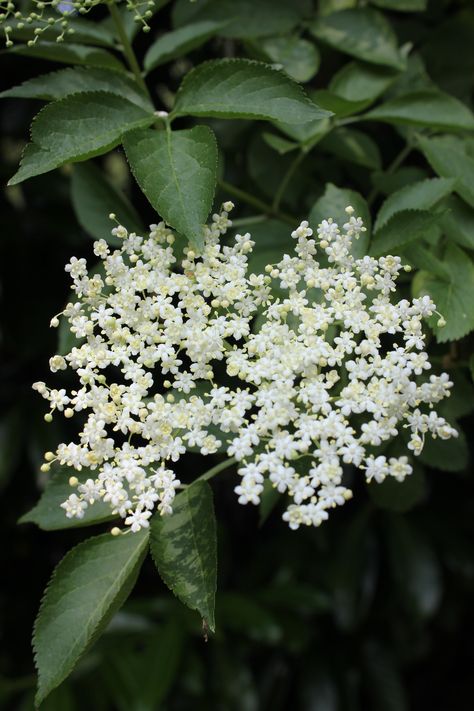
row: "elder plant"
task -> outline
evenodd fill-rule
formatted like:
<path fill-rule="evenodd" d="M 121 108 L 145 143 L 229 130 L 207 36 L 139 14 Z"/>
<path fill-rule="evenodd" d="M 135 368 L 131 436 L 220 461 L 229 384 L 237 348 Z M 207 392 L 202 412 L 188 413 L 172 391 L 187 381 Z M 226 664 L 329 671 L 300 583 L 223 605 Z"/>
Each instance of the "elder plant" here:
<path fill-rule="evenodd" d="M 45 453 L 41 471 L 50 478 L 39 504 L 23 518 L 47 529 L 106 523 L 105 532 L 74 547 L 56 568 L 35 625 L 34 644 L 39 675 L 38 704 L 67 677 L 130 593 L 148 548 L 165 583 L 184 603 L 201 614 L 205 634 L 215 629 L 216 537 L 212 492 L 208 481 L 223 472 L 239 503 L 280 509 L 290 529 L 321 525 L 333 510 L 351 499 L 359 476 L 373 489 L 389 479 L 402 488 L 431 440 L 457 438 L 457 429 L 441 410 L 454 382 L 434 368 L 426 351 L 435 334 L 438 343 L 460 340 L 474 327 L 472 292 L 474 277 L 466 213 L 474 204 L 467 147 L 474 120 L 468 106 L 426 80 L 413 46 L 400 47 L 387 19 L 376 9 L 365 6 L 338 11 L 329 3 L 284 5 L 267 20 L 276 37 L 258 43 L 264 0 L 255 3 L 256 28 L 245 4 L 179 0 L 171 4 L 172 30 L 155 38 L 140 58 L 133 46 L 139 30 L 159 29 L 164 2 L 34 1 L 31 12 L 9 0 L 1 3 L 0 21 L 8 51 L 74 65 L 29 80 L 2 95 L 49 101 L 36 117 L 11 187 L 56 169 L 71 173 L 72 200 L 79 223 L 94 239 L 92 261 L 72 256 L 66 268 L 72 280 L 71 298 L 50 323 L 59 330 L 58 353 L 51 358 L 52 383 L 38 382 L 33 387 L 49 403 L 45 421 L 64 416 L 78 436 Z M 332 166 L 324 163 L 317 180 L 309 171 L 314 153 L 380 170 L 379 150 L 370 135 L 349 126 L 356 121 L 393 125 L 405 142 L 384 175 L 376 177 L 365 198 L 350 185 L 336 186 L 326 177 Z M 155 217 L 147 230 L 143 218 L 91 161 L 121 146 L 133 177 Z M 222 122 L 231 119 L 265 127 L 249 141 L 248 162 L 257 195 L 240 185 L 237 159 L 225 175 L 217 157 L 227 147 Z M 328 50 L 355 58 L 336 72 L 327 89 L 302 88 L 317 74 L 320 58 L 315 40 Z M 439 177 L 420 176 L 407 185 L 397 172 L 412 151 L 418 151 Z M 202 454 L 202 469 L 184 483 L 178 479 L 179 460 L 189 452 Z M 219 57 L 191 68 L 180 61 L 212 39 Z M 147 75 L 173 61 L 166 84 L 153 91 Z M 272 248 L 262 250 L 255 234 L 264 223 Z M 229 197 L 238 199 L 239 213 L 233 224 Z M 68 390 L 61 379 L 71 370 L 76 383 Z M 372 228 L 369 208 L 381 202 Z M 214 213 L 217 186 L 224 202 Z M 258 35 L 245 37 L 246 22 Z M 407 275 L 415 271 L 410 293 Z M 206 470 L 205 456 L 215 463 Z"/>

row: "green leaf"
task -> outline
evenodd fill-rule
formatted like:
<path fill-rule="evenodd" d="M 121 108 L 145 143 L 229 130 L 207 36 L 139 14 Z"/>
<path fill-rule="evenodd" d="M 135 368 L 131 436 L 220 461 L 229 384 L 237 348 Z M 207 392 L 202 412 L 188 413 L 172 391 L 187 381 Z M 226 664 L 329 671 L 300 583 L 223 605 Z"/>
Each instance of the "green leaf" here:
<path fill-rule="evenodd" d="M 20 169 L 9 181 L 9 185 L 14 185 L 28 178 L 41 174 L 70 162 L 82 161 L 110 150 L 119 143 L 123 134 L 132 129 L 148 125 L 153 122 L 154 116 L 140 107 L 111 93 L 103 92 L 91 92 L 73 95 L 48 105 L 35 117 L 31 129 L 32 143 L 28 144 L 23 154 Z"/>
<path fill-rule="evenodd" d="M 176 497 L 173 506 L 173 515 L 162 517 L 156 514 L 151 521 L 151 552 L 161 577 L 173 593 L 190 608 L 198 611 L 211 631 L 215 630 L 214 610 L 215 600 L 217 563 L 215 519 L 212 500 L 212 491 L 207 482 L 197 480 Z"/>
<path fill-rule="evenodd" d="M 396 37 L 390 25 L 383 15 L 370 8 L 360 8 L 343 10 L 318 19 L 311 24 L 309 29 L 314 36 L 337 50 L 368 62 L 403 70 L 406 64 L 397 47 Z"/>
<path fill-rule="evenodd" d="M 413 242 L 403 247 L 403 255 L 409 264 L 419 269 L 428 271 L 444 280 L 449 280 L 450 276 L 449 272 L 441 259 L 438 258 L 434 253 L 431 245 L 427 244 L 424 246 L 421 244 Z"/>
<path fill-rule="evenodd" d="M 467 155 L 463 141 L 455 136 L 446 136 L 429 138 L 418 136 L 417 144 L 436 173 L 443 177 L 456 179 L 455 191 L 474 208 L 474 159 Z"/>
<path fill-rule="evenodd" d="M 343 160 L 351 162 L 372 169 L 377 169 L 381 167 L 381 158 L 379 149 L 376 143 L 366 134 L 357 130 L 344 127 L 340 127 L 332 131 L 320 141 L 320 149 L 325 150 Z"/>
<path fill-rule="evenodd" d="M 173 19 L 175 26 L 185 25 L 191 22 L 204 21 L 227 22 L 221 33 L 224 37 L 237 38 L 253 38 L 284 34 L 292 30 L 297 24 L 303 14 L 298 2 L 294 0 L 290 3 L 286 0 L 233 0 L 197 0 L 191 4 L 188 0 L 179 0 L 173 6 Z"/>
<path fill-rule="evenodd" d="M 469 463 L 469 449 L 463 432 L 458 426 L 459 436 L 448 440 L 434 439 L 429 436 L 426 437 L 424 448 L 419 456 L 420 461 L 424 464 L 431 467 L 442 471 L 455 472 L 465 470 Z"/>
<path fill-rule="evenodd" d="M 411 242 L 418 241 L 431 236 L 433 233 L 433 229 L 440 223 L 440 215 L 435 212 L 424 210 L 404 210 L 397 213 L 374 234 L 369 253 L 371 256 L 378 257 L 384 254 L 398 252 L 403 246 Z"/>
<path fill-rule="evenodd" d="M 329 85 L 329 89 L 341 97 L 351 102 L 362 101 L 373 102 L 386 91 L 398 75 L 398 72 L 388 68 L 352 61 L 342 67 L 333 77 Z"/>
<path fill-rule="evenodd" d="M 283 155 L 296 149 L 299 147 L 297 143 L 288 140 L 276 134 L 271 133 L 267 132 L 263 132 L 262 137 L 265 142 L 278 153 L 281 155 Z"/>
<path fill-rule="evenodd" d="M 415 91 L 398 96 L 377 107 L 364 115 L 364 119 L 371 120 L 378 120 L 391 123 L 426 128 L 432 128 L 446 130 L 474 130 L 474 116 L 467 106 L 457 99 L 440 91 L 426 89 L 428 90 Z"/>
<path fill-rule="evenodd" d="M 118 71 L 125 72 L 125 66 L 113 55 L 104 49 L 93 48 L 79 44 L 68 43 L 46 42 L 41 41 L 30 47 L 19 45 L 12 48 L 10 52 L 24 56 L 42 59 L 61 63 L 85 65 L 93 67 L 107 68 Z"/>
<path fill-rule="evenodd" d="M 334 113 L 339 118 L 347 117 L 360 112 L 366 108 L 370 102 L 366 100 L 356 101 L 349 101 L 328 90 L 323 89 L 314 92 L 314 101 L 323 108 Z"/>
<path fill-rule="evenodd" d="M 370 0 L 371 4 L 375 5 L 381 8 L 402 12 L 418 12 L 426 10 L 428 0 Z"/>
<path fill-rule="evenodd" d="M 37 706 L 69 675 L 82 655 L 103 631 L 115 612 L 119 609 L 133 588 L 147 548 L 148 532 L 143 530 L 138 533 L 112 537 L 109 533 L 90 539 L 73 548 L 58 565 L 46 590 L 35 625 L 33 644 L 35 651 L 35 660 L 39 676 L 36 700 Z"/>
<path fill-rule="evenodd" d="M 120 240 L 111 234 L 112 223 L 108 216 L 111 212 L 116 214 L 118 222 L 129 230 L 139 234 L 143 233 L 144 228 L 140 218 L 123 193 L 119 192 L 105 177 L 101 171 L 92 163 L 87 162 L 75 166 L 72 174 L 71 185 L 71 197 L 76 217 L 79 223 L 86 232 L 96 239 L 104 239 L 114 245 L 120 244 Z"/>
<path fill-rule="evenodd" d="M 416 296 L 429 294 L 447 323 L 444 327 L 437 327 L 437 316 L 431 317 L 431 326 L 435 332 L 438 343 L 460 339 L 474 328 L 474 302 L 473 298 L 474 288 L 474 265 L 470 257 L 462 250 L 454 244 L 449 244 L 444 254 L 443 264 L 450 275 L 450 279 L 442 279 L 427 272 L 421 271 L 416 275 L 413 281 L 413 291 Z"/>
<path fill-rule="evenodd" d="M 0 93 L 0 99 L 9 97 L 43 99 L 48 101 L 62 99 L 70 95 L 81 92 L 106 91 L 117 95 L 141 107 L 151 113 L 154 109 L 150 101 L 133 80 L 121 73 L 107 69 L 78 67 L 63 69 L 25 81 L 22 84 Z"/>
<path fill-rule="evenodd" d="M 385 171 L 374 171 L 371 176 L 371 182 L 378 192 L 388 195 L 408 185 L 423 179 L 428 176 L 428 171 L 415 166 L 404 166 L 393 172 Z"/>
<path fill-rule="evenodd" d="M 56 530 L 74 528 L 97 524 L 118 518 L 112 514 L 110 505 L 99 500 L 85 510 L 83 519 L 67 518 L 64 510 L 60 505 L 76 490 L 69 485 L 69 478 L 72 474 L 78 478 L 80 483 L 84 483 L 89 478 L 96 479 L 97 472 L 86 470 L 79 472 L 66 467 L 54 467 L 54 471 L 37 504 L 19 519 L 19 523 L 34 523 L 44 530 Z"/>
<path fill-rule="evenodd" d="M 382 227 L 396 214 L 405 210 L 429 210 L 453 190 L 456 180 L 448 178 L 435 178 L 423 180 L 408 185 L 389 196 L 382 205 L 378 213 L 374 228 L 376 233 Z"/>
<path fill-rule="evenodd" d="M 290 77 L 299 82 L 305 83 L 314 77 L 319 69 L 320 61 L 320 54 L 316 46 L 310 41 L 294 36 L 287 36 L 285 37 L 274 37 L 253 43 L 257 51 L 261 53 L 266 60 L 276 63 L 281 64 L 283 69 Z"/>
<path fill-rule="evenodd" d="M 442 227 L 447 237 L 460 245 L 469 249 L 474 249 L 474 209 L 468 205 L 462 200 L 454 195 L 450 195 L 443 204 L 448 209 L 442 219 Z"/>
<path fill-rule="evenodd" d="M 275 126 L 286 135 L 290 138 L 296 141 L 307 150 L 315 146 L 323 136 L 327 134 L 332 129 L 331 121 L 327 118 L 314 120 L 301 124 L 294 124 L 282 122 L 274 122 Z"/>
<path fill-rule="evenodd" d="M 211 129 L 205 126 L 198 126 L 188 130 L 176 131 L 136 131 L 125 136 L 123 144 L 132 172 L 145 195 L 164 220 L 171 226 L 191 240 L 199 251 L 203 245 L 203 227 L 212 206 L 216 181 L 217 149 L 215 138 Z"/>
<path fill-rule="evenodd" d="M 309 221 L 314 232 L 323 219 L 333 218 L 335 222 L 341 226 L 348 221 L 347 215 L 345 212 L 345 208 L 350 205 L 355 209 L 355 216 L 361 216 L 367 231 L 360 235 L 358 240 L 353 241 L 351 253 L 357 258 L 364 256 L 367 252 L 367 247 L 369 242 L 371 229 L 371 223 L 370 212 L 366 202 L 360 194 L 354 191 L 340 188 L 330 183 L 327 183 L 323 196 L 317 200 L 310 212 Z"/>
<path fill-rule="evenodd" d="M 186 76 L 178 91 L 172 116 L 182 116 L 187 115 L 226 118 L 248 118 L 279 121 L 298 124 L 330 116 L 329 112 L 322 110 L 308 98 L 301 87 L 282 72 L 260 62 L 243 59 L 208 60 L 197 67 Z"/>
<path fill-rule="evenodd" d="M 224 22 L 217 22 L 212 20 L 197 22 L 177 29 L 167 33 L 158 38 L 150 47 L 145 55 L 144 64 L 144 68 L 148 72 L 160 65 L 182 56 L 204 44 L 210 38 L 218 34 L 223 27 L 228 23 Z"/>

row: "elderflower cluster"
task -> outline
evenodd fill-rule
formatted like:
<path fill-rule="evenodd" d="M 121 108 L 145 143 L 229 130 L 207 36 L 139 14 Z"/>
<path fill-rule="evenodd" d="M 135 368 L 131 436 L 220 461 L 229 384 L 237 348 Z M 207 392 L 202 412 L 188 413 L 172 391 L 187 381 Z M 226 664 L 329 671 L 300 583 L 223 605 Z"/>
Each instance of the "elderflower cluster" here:
<path fill-rule="evenodd" d="M 74 34 L 75 30 L 70 24 L 70 18 L 78 14 L 85 15 L 98 5 L 105 4 L 106 0 L 31 0 L 26 9 L 24 4 L 15 0 L 0 0 L 0 25 L 4 35 L 6 47 L 11 48 L 16 40 L 28 37 L 27 46 L 34 46 L 45 31 L 44 39 L 49 40 L 53 39 L 57 42 L 63 42 L 67 36 Z M 144 32 L 150 31 L 148 20 L 152 17 L 155 0 L 125 0 L 125 6 L 128 11 L 132 12 L 134 21 L 141 24 Z"/>
<path fill-rule="evenodd" d="M 47 452 L 44 471 L 53 463 L 95 472 L 81 485 L 75 476 L 70 481 L 78 489 L 62 505 L 68 517 L 82 517 L 86 508 L 101 499 L 135 531 L 148 526 L 153 509 L 170 515 L 177 486 L 173 465 L 191 447 L 207 456 L 224 448 L 236 460 L 240 480 L 235 489 L 240 504 L 259 504 L 265 481 L 291 499 L 283 518 L 293 530 L 302 525 L 320 526 L 332 508 L 344 504 L 352 495 L 343 478 L 345 464 L 363 470 L 367 481 L 381 482 L 388 476 L 402 482 L 412 471 L 408 456 L 387 457 L 379 450 L 406 427 L 409 434 L 408 448 L 415 456 L 421 452 L 426 434 L 444 439 L 458 434 L 432 407 L 448 395 L 452 384 L 446 374 L 430 375 L 422 322 L 436 311 L 430 297 L 397 301 L 393 296 L 402 261 L 396 256 L 353 258 L 350 242 L 366 229 L 349 206 L 347 221 L 341 228 L 331 219 L 322 221 L 315 236 L 305 221 L 292 234 L 296 246 L 293 255 L 285 254 L 279 263 L 267 266 L 264 274 L 248 273 L 248 257 L 254 245 L 249 234 L 237 234 L 228 247 L 220 240 L 231 225 L 228 215 L 233 205 L 229 201 L 205 230 L 205 245 L 199 257 L 190 247 L 179 265 L 173 252 L 174 235 L 163 223 L 152 225 L 146 238 L 118 226 L 111 232 L 122 240 L 121 248 L 112 250 L 103 239 L 94 243 L 94 252 L 103 264 L 90 275 L 85 260 L 73 257 L 66 268 L 72 279 L 75 298 L 62 312 L 79 342 L 66 356 L 56 355 L 50 361 L 52 372 L 74 369 L 80 384 L 71 392 L 36 383 L 34 387 L 50 404 L 49 421 L 56 410 L 83 422 L 78 441 L 60 444 L 55 453 Z"/>

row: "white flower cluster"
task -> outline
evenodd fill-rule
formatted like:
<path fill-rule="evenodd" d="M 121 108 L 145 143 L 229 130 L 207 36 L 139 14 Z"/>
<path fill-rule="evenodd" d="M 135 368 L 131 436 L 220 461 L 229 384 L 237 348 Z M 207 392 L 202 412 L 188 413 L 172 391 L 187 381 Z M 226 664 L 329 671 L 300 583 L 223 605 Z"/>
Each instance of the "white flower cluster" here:
<path fill-rule="evenodd" d="M 77 372 L 79 388 L 69 393 L 36 382 L 35 387 L 50 403 L 49 421 L 54 410 L 84 418 L 78 441 L 59 445 L 55 453 L 46 453 L 45 471 L 55 461 L 72 468 L 94 470 L 98 475 L 80 484 L 75 476 L 70 481 L 78 489 L 62 504 L 67 516 L 81 518 L 89 505 L 102 498 L 135 531 L 146 526 L 155 506 L 161 514 L 169 514 L 178 483 L 171 467 L 185 451 L 196 446 L 203 455 L 215 453 L 225 443 L 228 455 L 237 459 L 240 482 L 235 488 L 240 504 L 259 504 L 265 480 L 292 500 L 283 516 L 291 528 L 322 523 L 331 508 L 341 505 L 353 495 L 343 482 L 344 464 L 363 469 L 367 480 L 381 482 L 388 476 L 401 481 L 413 471 L 406 456 L 388 458 L 376 451 L 406 427 L 410 434 L 408 449 L 419 455 L 426 434 L 446 439 L 458 433 L 431 409 L 448 394 L 452 384 L 446 374 L 427 376 L 431 367 L 424 349 L 423 319 L 436 311 L 430 297 L 397 301 L 392 296 L 402 264 L 397 256 L 353 258 L 350 241 L 366 229 L 350 208 L 342 229 L 330 218 L 319 225 L 316 239 L 305 221 L 291 234 L 296 243 L 294 256 L 286 254 L 278 264 L 266 266 L 266 274 L 248 274 L 248 256 L 254 245 L 249 234 L 237 234 L 230 247 L 220 239 L 231 225 L 228 215 L 233 203 L 225 203 L 206 231 L 205 247 L 200 257 L 189 247 L 179 266 L 173 253 L 174 235 L 163 223 L 152 225 L 146 238 L 117 227 L 112 232 L 124 241 L 120 249 L 111 250 L 103 239 L 95 243 L 94 251 L 104 267 L 90 276 L 85 260 L 73 257 L 66 268 L 72 278 L 76 300 L 68 304 L 63 314 L 80 343 L 66 356 L 55 355 L 50 362 L 52 372 L 70 367 Z"/>

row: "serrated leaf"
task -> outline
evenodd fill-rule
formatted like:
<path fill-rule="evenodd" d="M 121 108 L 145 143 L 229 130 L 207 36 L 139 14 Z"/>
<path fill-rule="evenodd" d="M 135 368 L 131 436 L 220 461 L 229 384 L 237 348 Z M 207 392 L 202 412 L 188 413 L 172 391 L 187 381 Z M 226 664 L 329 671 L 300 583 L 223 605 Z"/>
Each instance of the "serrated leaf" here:
<path fill-rule="evenodd" d="M 199 251 L 203 245 L 203 227 L 212 206 L 216 181 L 217 153 L 216 141 L 212 130 L 205 126 L 198 126 L 188 130 L 176 131 L 136 131 L 125 136 L 123 144 L 132 172 L 145 195 L 164 220 L 171 226 L 191 240 Z"/>
<path fill-rule="evenodd" d="M 128 596 L 134 585 L 147 548 L 148 531 L 143 530 L 137 533 L 113 537 L 108 534 L 89 539 L 72 549 L 58 565 L 46 590 L 35 625 L 33 644 L 35 651 L 35 660 L 39 676 L 36 700 L 37 706 L 69 675 L 82 655 L 103 631 L 106 625 Z"/>
<path fill-rule="evenodd" d="M 434 178 L 419 181 L 411 184 L 390 195 L 384 202 L 379 210 L 374 229 L 376 233 L 382 227 L 396 214 L 405 210 L 429 210 L 453 190 L 456 180 L 449 178 Z"/>
<path fill-rule="evenodd" d="M 41 174 L 70 162 L 82 161 L 105 152 L 116 146 L 120 141 L 123 134 L 136 128 L 148 125 L 153 122 L 154 116 L 140 107 L 111 93 L 103 92 L 90 92 L 70 96 L 46 106 L 34 119 L 31 129 L 31 143 L 25 148 L 19 170 L 9 181 L 9 185 L 14 185 L 28 178 Z"/>
<path fill-rule="evenodd" d="M 178 0 L 174 5 L 172 14 L 174 26 L 181 26 L 191 22 L 202 21 L 226 22 L 226 26 L 222 31 L 223 36 L 233 38 L 253 38 L 284 34 L 290 31 L 296 26 L 303 14 L 300 3 L 294 0 L 290 3 L 286 0 L 232 0 L 197 0 L 191 4 L 188 0 Z"/>
<path fill-rule="evenodd" d="M 444 254 L 444 265 L 450 277 L 449 279 L 442 279 L 427 272 L 421 271 L 416 275 L 413 281 L 413 293 L 417 296 L 429 294 L 447 323 L 444 327 L 437 327 L 438 316 L 431 317 L 431 326 L 435 332 L 438 343 L 459 339 L 474 329 L 474 265 L 471 258 L 462 250 L 454 244 L 449 244 Z"/>
<path fill-rule="evenodd" d="M 85 65 L 93 67 L 107 68 L 118 71 L 125 72 L 126 70 L 123 64 L 113 55 L 108 51 L 79 44 L 68 43 L 46 42 L 41 41 L 30 47 L 26 45 L 18 45 L 9 50 L 10 52 L 24 56 L 42 59 L 61 63 Z"/>
<path fill-rule="evenodd" d="M 427 89 L 403 94 L 394 98 L 364 114 L 364 119 L 384 121 L 390 123 L 426 128 L 432 128 L 446 130 L 474 130 L 474 116 L 467 106 L 457 99 L 440 91 Z"/>
<path fill-rule="evenodd" d="M 442 219 L 442 227 L 447 237 L 463 247 L 470 249 L 474 249 L 474 209 L 467 204 L 455 195 L 450 195 L 443 204 L 447 209 L 445 214 Z"/>
<path fill-rule="evenodd" d="M 62 99 L 70 95 L 81 92 L 104 91 L 115 94 L 141 107 L 146 111 L 151 112 L 155 109 L 150 101 L 133 80 L 121 73 L 108 69 L 75 67 L 63 69 L 28 80 L 17 86 L 0 93 L 0 99 L 9 97 L 43 99 L 48 101 Z"/>
<path fill-rule="evenodd" d="M 376 143 L 366 134 L 358 130 L 344 127 L 340 127 L 335 129 L 320 141 L 320 149 L 325 150 L 343 160 L 347 161 L 372 169 L 377 169 L 381 167 L 381 157 L 379 149 Z"/>
<path fill-rule="evenodd" d="M 110 243 L 116 245 L 120 244 L 120 240 L 111 234 L 112 223 L 108 216 L 112 213 L 116 214 L 118 222 L 129 230 L 141 234 L 145 228 L 140 218 L 123 193 L 119 192 L 106 178 L 100 170 L 92 163 L 87 162 L 75 166 L 71 177 L 71 198 L 77 220 L 86 232 L 96 239 L 104 239 Z"/>
<path fill-rule="evenodd" d="M 352 61 L 342 67 L 333 77 L 329 85 L 329 90 L 350 102 L 366 101 L 371 103 L 384 93 L 398 76 L 398 72 L 389 68 Z"/>
<path fill-rule="evenodd" d="M 167 33 L 158 38 L 150 47 L 147 52 L 144 59 L 144 68 L 148 72 L 159 66 L 176 58 L 182 56 L 204 44 L 207 40 L 216 35 L 226 26 L 226 22 L 218 22 L 210 20 L 198 22 L 182 27 Z"/>
<path fill-rule="evenodd" d="M 192 609 L 197 610 L 211 630 L 215 631 L 214 607 L 215 601 L 217 561 L 216 544 L 216 530 L 211 487 L 204 481 L 197 480 L 176 497 L 173 504 L 173 512 L 170 516 L 162 517 L 156 514 L 151 521 L 151 530 L 150 549 L 161 577 L 173 593 L 186 605 Z"/>
<path fill-rule="evenodd" d="M 389 23 L 382 14 L 370 8 L 359 8 L 339 11 L 318 19 L 311 24 L 309 28 L 312 34 L 317 38 L 339 51 L 369 62 L 398 69 L 404 69 L 405 63 L 397 47 L 396 37 Z"/>
<path fill-rule="evenodd" d="M 265 60 L 280 64 L 288 75 L 296 81 L 304 83 L 308 81 L 314 77 L 319 69 L 320 61 L 320 54 L 315 44 L 307 40 L 293 36 L 280 37 L 272 37 L 252 44 L 256 51 L 262 54 Z"/>
<path fill-rule="evenodd" d="M 186 76 L 178 91 L 172 117 L 188 115 L 224 118 L 246 118 L 276 121 L 299 124 L 326 117 L 331 114 L 321 109 L 309 99 L 300 86 L 283 73 L 264 63 L 243 59 L 208 60 L 197 67 Z"/>
<path fill-rule="evenodd" d="M 364 198 L 356 191 L 340 188 L 330 183 L 327 183 L 323 196 L 316 201 L 310 213 L 309 221 L 312 228 L 315 232 L 318 225 L 324 219 L 332 218 L 340 227 L 347 222 L 348 218 L 345 208 L 350 205 L 355 209 L 354 215 L 361 217 L 363 221 L 367 231 L 361 234 L 358 240 L 353 240 L 351 252 L 356 258 L 364 256 L 367 252 L 367 247 L 370 239 L 371 225 L 370 211 Z"/>
<path fill-rule="evenodd" d="M 77 477 L 81 484 L 89 478 L 95 479 L 97 474 L 92 471 L 84 470 L 80 472 L 73 471 L 66 467 L 55 468 L 55 469 L 37 504 L 19 519 L 19 523 L 34 523 L 44 530 L 57 530 L 81 527 L 101 523 L 118 517 L 112 514 L 109 504 L 99 501 L 86 508 L 83 519 L 67 518 L 64 509 L 60 506 L 75 490 L 69 484 L 69 478 L 72 474 Z"/>
<path fill-rule="evenodd" d="M 371 256 L 378 257 L 384 254 L 391 253 L 398 253 L 406 244 L 429 237 L 433 234 L 433 229 L 440 223 L 440 215 L 434 212 L 425 210 L 405 210 L 397 213 L 381 228 L 374 234 L 369 253 Z"/>
<path fill-rule="evenodd" d="M 417 144 L 436 173 L 443 177 L 456 179 L 455 191 L 470 205 L 474 208 L 474 159 L 467 154 L 463 141 L 455 136 L 446 136 L 429 138 L 418 136 Z"/>

